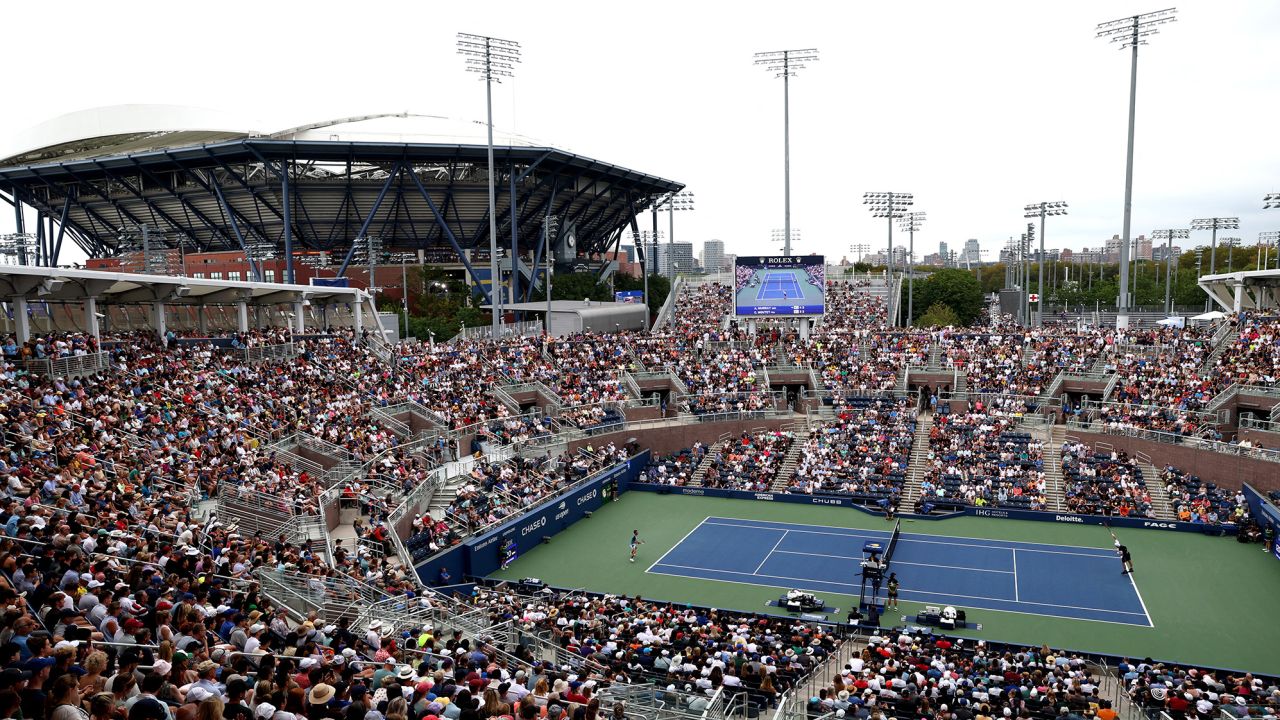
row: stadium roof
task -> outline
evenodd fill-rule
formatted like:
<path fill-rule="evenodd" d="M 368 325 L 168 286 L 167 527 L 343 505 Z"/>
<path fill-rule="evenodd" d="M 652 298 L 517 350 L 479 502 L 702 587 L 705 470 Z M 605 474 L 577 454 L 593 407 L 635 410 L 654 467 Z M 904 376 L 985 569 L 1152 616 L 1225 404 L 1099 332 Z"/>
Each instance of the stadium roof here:
<path fill-rule="evenodd" d="M 0 191 L 38 210 L 55 231 L 39 226 L 43 264 L 55 264 L 64 234 L 92 257 L 108 257 L 134 249 L 123 236 L 131 228 L 147 225 L 154 243 L 203 251 L 265 247 L 309 251 L 334 251 L 343 267 L 351 258 L 354 238 L 377 235 L 387 250 L 449 249 L 456 253 L 489 244 L 485 125 L 426 115 L 380 114 L 319 121 L 272 132 L 229 114 L 169 106 L 123 106 L 86 111 L 57 118 L 17 137 L 0 162 Z M 573 226 L 579 253 L 598 253 L 612 248 L 634 216 L 684 186 L 677 182 L 603 162 L 510 133 L 495 131 L 495 161 L 499 244 L 529 252 L 539 243 L 548 216 L 556 216 L 563 231 Z"/>
<path fill-rule="evenodd" d="M 1269 310 L 1274 312 L 1280 309 L 1280 270 L 1256 270 L 1235 272 L 1201 276 L 1198 280 L 1198 284 L 1221 309 L 1227 313 L 1255 310 Z"/>
<path fill-rule="evenodd" d="M 230 304 L 242 301 L 252 306 L 307 301 L 317 304 L 360 302 L 365 295 L 360 289 L 352 288 L 219 280 L 74 269 L 0 265 L 0 296 L 9 299 L 18 297 L 49 302 L 79 302 L 92 297 L 105 305 L 163 303 L 177 305 Z"/>

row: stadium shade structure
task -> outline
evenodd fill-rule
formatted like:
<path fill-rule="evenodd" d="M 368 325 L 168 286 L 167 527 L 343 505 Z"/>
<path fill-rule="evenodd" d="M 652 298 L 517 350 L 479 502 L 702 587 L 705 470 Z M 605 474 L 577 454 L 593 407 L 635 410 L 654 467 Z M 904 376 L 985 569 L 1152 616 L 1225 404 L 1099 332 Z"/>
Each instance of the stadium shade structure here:
<path fill-rule="evenodd" d="M 216 306 L 236 307 L 237 330 L 249 330 L 249 307 L 292 306 L 289 324 L 296 333 L 305 330 L 305 308 L 343 306 L 358 336 L 366 321 L 375 328 L 377 315 L 366 292 L 355 288 L 217 280 L 89 270 L 24 266 L 0 266 L 0 297 L 5 298 L 8 312 L 2 314 L 6 332 L 13 332 L 21 343 L 26 342 L 31 333 L 32 305 L 45 308 L 40 315 L 53 325 L 65 319 L 76 329 L 94 336 L 100 336 L 99 322 L 112 306 L 139 306 L 147 311 L 150 325 L 162 337 L 166 327 L 166 307 L 189 306 L 196 310 L 198 325 L 206 321 L 204 310 Z M 84 310 L 81 317 L 60 318 L 49 308 L 59 305 L 78 305 Z"/>
<path fill-rule="evenodd" d="M 405 113 L 358 116 L 318 122 L 264 134 L 223 120 L 157 110 L 154 106 L 127 106 L 87 111 L 57 119 L 29 133 L 0 160 L 0 197 L 15 207 L 19 234 L 28 232 L 21 207 L 35 210 L 40 265 L 57 266 L 64 239 L 74 243 L 91 258 L 114 257 L 126 251 L 120 232 L 126 226 L 149 225 L 159 238 L 186 238 L 188 252 L 240 251 L 257 246 L 276 246 L 290 268 L 296 253 L 327 253 L 341 276 L 371 234 L 380 237 L 384 251 L 421 251 L 432 257 L 457 258 L 475 276 L 471 266 L 494 233 L 535 262 L 504 261 L 531 280 L 545 253 L 565 249 L 545 246 L 542 230 L 545 216 L 559 216 L 563 232 L 551 240 L 562 244 L 572 228 L 576 255 L 613 251 L 636 215 L 683 188 L 683 184 L 568 152 L 519 135 L 495 131 L 496 234 L 491 230 L 488 200 L 487 144 L 480 124 Z M 520 283 L 526 297 L 533 283 Z"/>
<path fill-rule="evenodd" d="M 1199 278 L 1198 285 L 1221 310 L 1228 313 L 1254 310 L 1275 312 L 1280 311 L 1280 270 L 1267 270 L 1245 271 L 1206 275 Z"/>

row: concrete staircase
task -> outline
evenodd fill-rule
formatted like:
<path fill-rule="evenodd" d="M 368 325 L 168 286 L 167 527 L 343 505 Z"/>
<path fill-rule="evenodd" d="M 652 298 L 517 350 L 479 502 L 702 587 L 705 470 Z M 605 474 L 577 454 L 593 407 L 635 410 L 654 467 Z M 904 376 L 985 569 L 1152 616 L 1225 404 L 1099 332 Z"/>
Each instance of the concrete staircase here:
<path fill-rule="evenodd" d="M 1176 520 L 1176 515 L 1164 486 L 1160 478 L 1160 472 L 1154 465 L 1141 459 L 1137 459 L 1147 490 L 1151 497 L 1153 512 L 1157 520 L 1172 521 Z"/>
<path fill-rule="evenodd" d="M 914 508 L 914 504 L 921 494 L 921 486 L 929 451 L 929 437 L 933 424 L 933 414 L 927 410 L 923 410 L 917 417 L 917 428 L 914 435 L 907 476 L 900 503 L 900 509 L 904 512 L 911 512 Z"/>
<path fill-rule="evenodd" d="M 1046 505 L 1047 510 L 1061 512 L 1066 508 L 1064 479 L 1062 469 L 1061 447 L 1066 440 L 1066 426 L 1054 424 L 1051 428 L 1049 434 L 1049 441 L 1044 448 L 1044 461 Z"/>
<path fill-rule="evenodd" d="M 713 457 L 725 449 L 725 442 L 717 442 L 709 448 L 696 468 L 688 484 L 689 487 L 702 487 L 706 475 L 712 464 Z"/>
<path fill-rule="evenodd" d="M 807 434 L 797 433 L 793 439 L 793 443 L 782 463 L 769 489 L 775 492 L 783 491 L 789 484 L 799 464 L 799 460 L 802 453 L 804 444 L 807 439 Z"/>

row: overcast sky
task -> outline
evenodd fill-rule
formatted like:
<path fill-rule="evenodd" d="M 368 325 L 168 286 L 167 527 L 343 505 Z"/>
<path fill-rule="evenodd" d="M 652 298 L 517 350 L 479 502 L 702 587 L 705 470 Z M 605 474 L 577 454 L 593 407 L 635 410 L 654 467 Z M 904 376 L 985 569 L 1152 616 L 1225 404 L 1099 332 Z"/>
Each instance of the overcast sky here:
<path fill-rule="evenodd" d="M 1091 247 L 1121 230 L 1130 55 L 1094 35 L 1097 23 L 1162 8 L 1155 0 L 1078 0 L 1074 2 L 645 2 L 336 3 L 220 0 L 206 3 L 138 2 L 19 3 L 6 8 L 7 110 L 0 114 L 0 138 L 60 114 L 103 105 L 158 102 L 219 108 L 257 118 L 264 132 L 310 121 L 374 112 L 406 111 L 483 120 L 484 88 L 454 52 L 456 31 L 518 39 L 525 55 L 515 77 L 495 92 L 495 124 L 574 152 L 685 183 L 696 196 L 696 210 L 676 215 L 676 240 L 722 239 L 739 255 L 777 252 L 769 234 L 783 225 L 782 82 L 751 63 L 756 51 L 814 47 L 822 56 L 791 81 L 792 223 L 803 238 L 794 250 L 843 257 L 852 243 L 885 244 L 885 222 L 871 218 L 860 200 L 864 191 L 909 191 L 929 218 L 916 238 L 919 255 L 975 237 L 992 255 L 1024 227 L 1023 206 L 1036 201 L 1068 201 L 1071 215 L 1048 221 L 1048 247 Z M 1252 246 L 1260 231 L 1280 229 L 1280 210 L 1262 211 L 1262 195 L 1280 189 L 1280 159 L 1275 130 L 1280 113 L 1280 1 L 1192 0 L 1140 51 L 1133 234 L 1216 215 L 1240 216 L 1239 237 Z M 0 233 L 13 231 L 12 213 L 0 213 Z M 1195 233 L 1191 244 L 1209 243 L 1206 233 Z"/>

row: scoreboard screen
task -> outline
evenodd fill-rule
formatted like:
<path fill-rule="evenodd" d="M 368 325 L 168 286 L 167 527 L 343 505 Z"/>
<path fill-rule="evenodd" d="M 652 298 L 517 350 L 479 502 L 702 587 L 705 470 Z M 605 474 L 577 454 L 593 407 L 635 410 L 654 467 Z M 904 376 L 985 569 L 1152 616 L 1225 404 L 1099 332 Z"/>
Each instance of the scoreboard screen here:
<path fill-rule="evenodd" d="M 825 313 L 825 261 L 822 255 L 769 257 L 759 256 L 740 256 L 735 259 L 735 285 L 734 302 L 736 315 L 749 317 L 819 315 Z"/>

